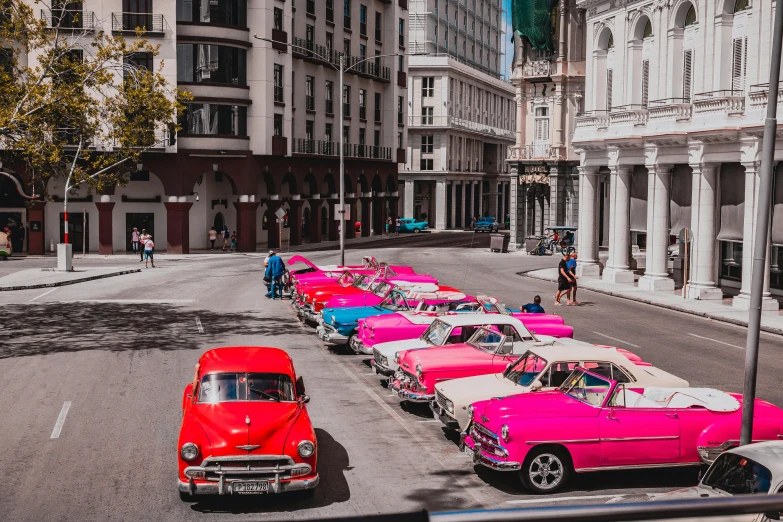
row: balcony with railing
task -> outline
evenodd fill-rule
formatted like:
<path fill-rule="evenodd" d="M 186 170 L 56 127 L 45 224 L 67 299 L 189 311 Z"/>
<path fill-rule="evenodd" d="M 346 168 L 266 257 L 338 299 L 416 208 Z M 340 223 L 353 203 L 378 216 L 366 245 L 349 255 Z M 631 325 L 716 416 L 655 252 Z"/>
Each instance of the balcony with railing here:
<path fill-rule="evenodd" d="M 145 36 L 163 36 L 165 29 L 165 19 L 161 14 L 143 13 L 114 12 L 112 15 L 112 32 L 116 34 L 129 35 L 136 34 L 137 30 L 142 30 Z"/>
<path fill-rule="evenodd" d="M 575 130 L 586 130 L 588 131 L 593 130 L 598 131 L 607 129 L 609 125 L 609 113 L 605 110 L 595 110 L 580 116 L 577 116 L 575 120 Z"/>
<path fill-rule="evenodd" d="M 41 18 L 44 22 L 46 27 L 50 29 L 60 29 L 70 31 L 80 31 L 93 32 L 95 29 L 95 16 L 94 12 L 77 9 L 61 9 L 55 8 L 53 9 L 41 9 Z"/>
<path fill-rule="evenodd" d="M 643 126 L 647 124 L 648 116 L 648 109 L 646 105 L 638 104 L 630 104 L 628 105 L 613 107 L 609 115 L 609 124 L 612 126 L 626 125 L 639 126 Z"/>
<path fill-rule="evenodd" d="M 563 146 L 553 146 L 548 143 L 537 143 L 530 145 L 526 145 L 519 147 L 514 147 L 510 148 L 510 155 L 517 155 L 511 159 L 527 160 L 562 160 L 567 158 L 567 147 Z"/>
<path fill-rule="evenodd" d="M 695 116 L 710 116 L 719 115 L 734 116 L 743 114 L 745 107 L 745 92 L 741 90 L 728 89 L 699 93 L 695 94 L 693 100 L 693 112 Z"/>
<path fill-rule="evenodd" d="M 686 122 L 691 120 L 693 111 L 693 106 L 689 99 L 681 98 L 666 98 L 668 99 L 655 100 L 648 102 L 648 121 L 654 122 L 661 121 Z"/>
<path fill-rule="evenodd" d="M 343 64 L 347 73 L 354 74 L 386 83 L 391 81 L 391 69 L 381 65 L 381 60 L 370 57 L 369 59 L 347 55 L 305 39 L 293 37 L 292 53 L 294 57 L 302 58 L 308 61 L 321 64 L 330 64 L 336 68 L 339 68 L 340 56 L 344 57 Z"/>
<path fill-rule="evenodd" d="M 433 116 L 429 117 L 421 116 L 410 116 L 408 120 L 408 126 L 412 128 L 427 128 L 431 127 L 452 128 L 480 134 L 485 136 L 508 140 L 515 140 L 514 131 L 453 116 Z"/>
<path fill-rule="evenodd" d="M 769 83 L 765 83 L 763 84 L 758 84 L 750 86 L 748 94 L 748 103 L 749 109 L 754 110 L 765 109 L 767 105 L 769 96 Z M 779 104 L 783 103 L 783 95 L 780 91 L 783 86 L 783 81 L 781 81 L 779 85 L 779 89 L 777 103 Z"/>
<path fill-rule="evenodd" d="M 529 82 L 534 83 L 537 81 L 549 81 L 552 74 L 556 74 L 556 64 L 547 59 L 542 59 L 540 60 L 530 60 L 524 63 L 522 67 L 522 77 Z"/>
<path fill-rule="evenodd" d="M 323 156 L 339 156 L 340 148 L 339 142 L 326 141 L 309 139 L 295 138 L 293 141 L 292 154 Z M 368 145 L 352 144 L 347 143 L 343 145 L 343 156 L 347 158 L 361 158 L 388 161 L 392 160 L 391 148 Z"/>

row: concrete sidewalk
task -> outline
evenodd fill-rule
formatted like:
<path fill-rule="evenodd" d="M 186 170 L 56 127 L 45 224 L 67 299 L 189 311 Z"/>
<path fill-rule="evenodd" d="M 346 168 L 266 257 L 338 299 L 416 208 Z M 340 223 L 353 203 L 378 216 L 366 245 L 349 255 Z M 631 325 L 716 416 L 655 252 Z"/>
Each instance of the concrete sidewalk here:
<path fill-rule="evenodd" d="M 21 270 L 0 278 L 0 291 L 6 291 L 25 290 L 69 285 L 94 280 L 139 272 L 142 270 L 136 267 L 92 268 L 85 267 L 71 272 L 61 272 L 47 268 L 36 268 Z"/>
<path fill-rule="evenodd" d="M 625 284 L 608 283 L 596 278 L 583 277 L 578 280 L 579 288 L 593 291 L 617 297 L 636 301 L 664 308 L 691 314 L 715 320 L 743 326 L 748 326 L 748 311 L 737 310 L 732 307 L 730 298 L 717 301 L 695 300 L 682 298 L 679 290 L 672 292 L 657 292 L 641 290 L 635 285 Z M 775 313 L 762 313 L 761 326 L 762 331 L 779 335 L 783 335 L 783 311 Z M 557 282 L 557 268 L 548 268 L 521 273 L 519 274 L 542 280 Z"/>

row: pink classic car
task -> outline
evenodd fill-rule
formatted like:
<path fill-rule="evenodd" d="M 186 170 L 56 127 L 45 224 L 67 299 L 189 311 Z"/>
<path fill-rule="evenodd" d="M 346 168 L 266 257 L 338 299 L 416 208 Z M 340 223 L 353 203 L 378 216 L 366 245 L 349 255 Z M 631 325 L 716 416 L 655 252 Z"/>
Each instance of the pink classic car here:
<path fill-rule="evenodd" d="M 570 343 L 583 344 L 582 342 L 545 336 L 535 337 L 519 319 L 511 316 L 492 316 L 490 327 L 477 328 L 467 342 L 403 351 L 401 350 L 395 358 L 399 368 L 389 380 L 391 389 L 399 395 L 401 399 L 413 402 L 429 402 L 435 398 L 435 385 L 440 382 L 458 378 L 480 375 L 502 373 L 508 365 L 515 361 L 531 347 L 537 344 Z M 375 361 L 376 368 L 379 361 Z"/>
<path fill-rule="evenodd" d="M 380 282 L 384 282 L 393 287 L 406 292 L 436 292 L 439 288 L 437 279 L 427 274 L 405 273 L 400 275 L 387 265 L 382 264 L 373 276 L 375 284 L 370 286 L 374 288 Z M 319 295 L 314 296 L 316 300 L 314 310 L 318 312 L 324 308 L 339 308 L 359 306 L 373 306 L 379 304 L 388 293 L 364 291 L 345 294 L 337 290 L 332 292 L 325 290 Z"/>
<path fill-rule="evenodd" d="M 470 408 L 471 426 L 464 435 L 463 450 L 473 457 L 475 463 L 497 470 L 518 472 L 524 485 L 536 493 L 553 493 L 564 485 L 571 474 L 605 470 L 697 465 L 712 461 L 725 450 L 738 444 L 741 421 L 741 395 L 704 388 L 638 388 L 577 368 L 557 390 L 533 393 L 473 403 Z M 757 441 L 780 439 L 783 410 L 765 401 L 756 400 L 753 434 Z"/>
<path fill-rule="evenodd" d="M 567 327 L 558 332 L 557 336 L 552 330 L 546 331 L 539 329 L 539 325 L 564 325 L 563 317 L 550 314 L 530 314 L 511 311 L 498 302 L 495 298 L 483 296 L 473 298 L 468 298 L 470 302 L 453 300 L 440 302 L 429 300 L 421 301 L 415 310 L 380 316 L 373 316 L 359 322 L 356 340 L 351 348 L 357 353 L 372 355 L 375 344 L 419 338 L 438 316 L 470 313 L 494 313 L 508 315 L 518 318 L 533 334 L 552 335 L 559 337 L 572 337 L 572 327 Z"/>

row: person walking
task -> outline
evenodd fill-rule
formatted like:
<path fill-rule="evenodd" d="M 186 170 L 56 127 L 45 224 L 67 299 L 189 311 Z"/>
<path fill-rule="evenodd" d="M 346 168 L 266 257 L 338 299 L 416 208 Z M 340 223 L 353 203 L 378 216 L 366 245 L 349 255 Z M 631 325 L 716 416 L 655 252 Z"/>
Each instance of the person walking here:
<path fill-rule="evenodd" d="M 396 228 L 396 236 L 399 236 L 401 228 L 401 222 L 399 217 L 397 217 L 396 220 L 395 224 Z"/>
<path fill-rule="evenodd" d="M 145 248 L 144 247 L 147 240 L 151 238 L 151 235 L 147 233 L 146 229 L 142 229 L 142 230 L 139 236 L 139 242 L 140 246 L 139 250 L 140 258 L 140 262 L 144 262 L 144 252 Z"/>
<path fill-rule="evenodd" d="M 265 276 L 271 279 L 270 291 L 266 295 L 266 297 L 274 299 L 279 296 L 282 301 L 282 283 L 281 279 L 285 272 L 285 264 L 273 249 L 269 254 L 269 258 Z"/>
<path fill-rule="evenodd" d="M 555 298 L 555 306 L 561 306 L 560 298 L 565 295 L 567 299 L 567 305 L 571 304 L 570 294 L 571 290 L 571 284 L 573 280 L 567 266 L 567 263 L 570 258 L 570 254 L 564 254 L 558 266 L 558 289 Z"/>
<path fill-rule="evenodd" d="M 386 235 L 389 235 L 390 229 L 392 224 L 392 220 L 390 216 L 387 216 L 386 225 Z"/>
<path fill-rule="evenodd" d="M 581 304 L 576 300 L 577 284 L 576 268 L 577 264 L 577 253 L 573 252 L 567 262 L 567 266 L 572 278 L 571 289 L 571 293 L 570 297 L 572 306 Z"/>
<path fill-rule="evenodd" d="M 233 232 L 230 239 L 231 239 L 231 251 L 233 252 L 236 248 L 237 236 L 236 231 L 233 231 Z"/>
<path fill-rule="evenodd" d="M 474 230 L 476 225 L 477 220 L 475 215 L 474 215 L 472 216 L 471 217 L 471 230 Z"/>
<path fill-rule="evenodd" d="M 541 305 L 541 298 L 539 295 L 535 295 L 533 301 L 533 303 L 529 303 L 522 306 L 521 309 L 526 313 L 542 313 L 540 314 L 546 313 L 544 309 Z"/>
<path fill-rule="evenodd" d="M 211 250 L 214 251 L 215 243 L 217 239 L 218 234 L 214 226 L 212 226 L 208 233 L 208 238 L 211 243 Z"/>
<path fill-rule="evenodd" d="M 132 250 L 134 254 L 139 252 L 139 236 L 140 235 L 136 227 L 133 227 L 131 234 Z"/>
<path fill-rule="evenodd" d="M 147 236 L 146 240 L 144 244 L 144 252 L 145 268 L 148 268 L 148 261 L 150 262 L 152 267 L 155 268 L 154 261 L 154 243 L 151 236 Z"/>
<path fill-rule="evenodd" d="M 229 229 L 225 224 L 221 232 L 222 233 L 223 241 L 223 246 L 222 250 L 225 252 L 229 249 L 230 233 Z"/>

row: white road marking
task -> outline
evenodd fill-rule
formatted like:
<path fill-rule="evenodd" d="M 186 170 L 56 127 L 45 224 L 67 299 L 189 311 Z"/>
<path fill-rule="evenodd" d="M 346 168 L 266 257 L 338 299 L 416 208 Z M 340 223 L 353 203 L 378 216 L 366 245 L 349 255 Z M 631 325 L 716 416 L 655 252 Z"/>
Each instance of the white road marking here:
<path fill-rule="evenodd" d="M 189 299 L 95 299 L 91 300 L 81 300 L 59 301 L 59 303 L 67 304 L 76 303 L 87 303 L 110 304 L 114 303 L 119 304 L 184 304 L 191 303 L 195 300 Z"/>
<path fill-rule="evenodd" d="M 38 299 L 51 293 L 58 289 L 58 287 L 55 287 L 29 300 L 31 301 L 28 302 L 32 302 L 38 300 Z"/>
<path fill-rule="evenodd" d="M 627 495 L 621 494 L 615 494 L 613 495 L 603 495 L 581 496 L 555 497 L 545 497 L 532 499 L 514 500 L 506 501 L 510 504 L 531 504 L 557 502 L 572 501 L 578 500 L 583 501 L 594 499 L 612 499 L 625 497 Z"/>
<path fill-rule="evenodd" d="M 747 349 L 746 348 L 721 341 L 710 338 L 697 335 L 696 334 L 688 333 L 688 335 L 705 340 L 711 341 L 717 343 L 736 348 L 743 350 Z"/>
<path fill-rule="evenodd" d="M 202 334 L 204 333 L 204 330 L 201 322 L 198 316 L 196 316 L 195 320 L 199 333 Z"/>
<path fill-rule="evenodd" d="M 417 422 L 422 423 L 440 423 L 441 421 L 437 419 L 426 419 L 424 420 L 420 420 Z"/>
<path fill-rule="evenodd" d="M 63 405 L 58 417 L 52 433 L 50 437 L 51 439 L 55 439 L 59 438 L 61 432 L 68 412 L 71 405 L 71 401 L 66 401 Z"/>
<path fill-rule="evenodd" d="M 634 344 L 627 341 L 604 334 L 596 331 L 592 332 L 598 335 L 609 339 L 615 341 L 622 343 L 635 348 L 642 348 L 639 346 Z"/>

